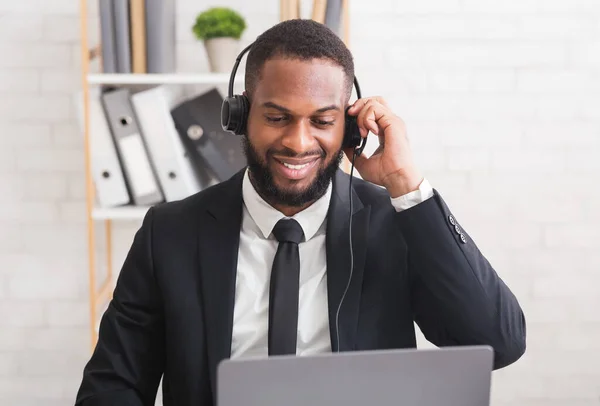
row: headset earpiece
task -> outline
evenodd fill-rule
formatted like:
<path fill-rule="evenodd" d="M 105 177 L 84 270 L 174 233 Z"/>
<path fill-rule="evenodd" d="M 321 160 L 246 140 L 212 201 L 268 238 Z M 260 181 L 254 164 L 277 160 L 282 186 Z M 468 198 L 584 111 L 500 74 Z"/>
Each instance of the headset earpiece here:
<path fill-rule="evenodd" d="M 344 133 L 343 148 L 355 148 L 359 147 L 362 139 L 357 123 L 357 117 L 348 114 L 348 110 L 350 107 L 349 105 L 345 110 L 345 120 Z"/>
<path fill-rule="evenodd" d="M 354 155 L 359 156 L 363 151 L 366 145 L 367 137 L 363 138 L 361 135 L 357 122 L 357 117 L 348 114 L 349 106 L 345 110 L 345 123 L 343 144 L 343 148 L 355 148 Z M 358 81 L 355 76 L 354 81 L 354 85 L 358 99 L 362 98 L 360 87 Z"/>
<path fill-rule="evenodd" d="M 223 100 L 221 111 L 221 124 L 224 131 L 232 132 L 237 135 L 245 135 L 246 131 L 246 126 L 250 104 L 248 98 L 244 95 L 233 95 L 233 88 L 235 79 L 235 75 L 238 67 L 244 54 L 251 48 L 252 44 L 250 44 L 243 49 L 236 58 L 234 66 L 231 73 L 228 89 L 228 97 Z"/>
<path fill-rule="evenodd" d="M 367 137 L 363 138 L 360 133 L 360 131 L 357 122 L 357 117 L 348 114 L 348 106 L 345 111 L 345 124 L 344 133 L 343 148 L 354 148 L 356 156 L 359 156 L 363 151 L 366 145 Z"/>
<path fill-rule="evenodd" d="M 223 130 L 232 132 L 237 135 L 244 135 L 246 132 L 246 126 L 249 110 L 249 99 L 244 95 L 236 95 L 225 99 L 224 98 L 221 111 L 221 122 Z"/>

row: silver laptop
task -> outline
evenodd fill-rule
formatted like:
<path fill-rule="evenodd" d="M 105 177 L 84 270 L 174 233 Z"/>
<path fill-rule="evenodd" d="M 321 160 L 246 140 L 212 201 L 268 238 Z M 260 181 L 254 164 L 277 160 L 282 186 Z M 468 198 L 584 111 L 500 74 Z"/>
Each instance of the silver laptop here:
<path fill-rule="evenodd" d="M 487 346 L 472 346 L 428 349 L 381 350 L 364 352 L 350 352 L 297 357 L 293 356 L 282 356 L 267 358 L 245 358 L 225 360 L 219 364 L 217 379 L 217 406 L 411 406 L 489 406 L 493 355 L 492 348 Z"/>

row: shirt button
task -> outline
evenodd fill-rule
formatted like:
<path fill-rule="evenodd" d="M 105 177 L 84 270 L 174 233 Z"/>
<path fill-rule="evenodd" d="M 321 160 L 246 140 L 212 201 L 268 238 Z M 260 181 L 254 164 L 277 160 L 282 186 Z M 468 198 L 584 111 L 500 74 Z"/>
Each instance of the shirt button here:
<path fill-rule="evenodd" d="M 460 238 L 463 244 L 466 244 L 467 241 L 465 236 L 462 232 L 460 235 Z"/>
<path fill-rule="evenodd" d="M 457 234 L 461 234 L 462 233 L 458 225 L 455 225 L 455 230 Z"/>

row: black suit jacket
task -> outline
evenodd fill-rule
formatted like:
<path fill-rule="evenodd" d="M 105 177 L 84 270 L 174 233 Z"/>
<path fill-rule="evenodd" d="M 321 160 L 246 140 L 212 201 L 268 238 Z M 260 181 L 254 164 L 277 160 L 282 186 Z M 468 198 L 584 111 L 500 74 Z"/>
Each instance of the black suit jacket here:
<path fill-rule="evenodd" d="M 150 209 L 135 237 L 119 276 L 112 300 L 102 319 L 96 348 L 84 371 L 76 402 L 76 406 L 128 406 L 153 405 L 162 374 L 164 405 L 189 406 L 214 405 L 217 364 L 230 355 L 237 257 L 242 211 L 242 170 L 229 180 L 178 202 L 170 202 Z M 352 227 L 354 271 L 339 317 L 339 351 L 349 351 L 416 347 L 414 320 L 429 341 L 438 346 L 487 344 L 495 350 L 495 368 L 501 368 L 517 360 L 525 351 L 525 319 L 517 300 L 454 217 L 436 190 L 434 197 L 405 211 L 396 212 L 385 189 L 355 178 L 352 183 L 353 211 Z M 335 314 L 348 281 L 350 268 L 349 231 L 349 176 L 340 170 L 335 177 L 326 234 L 328 306 L 332 347 L 337 352 Z"/>

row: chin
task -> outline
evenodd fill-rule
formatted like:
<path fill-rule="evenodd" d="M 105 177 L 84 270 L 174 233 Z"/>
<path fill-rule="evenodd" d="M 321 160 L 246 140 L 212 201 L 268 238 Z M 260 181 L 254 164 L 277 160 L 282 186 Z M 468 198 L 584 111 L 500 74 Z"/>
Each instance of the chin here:
<path fill-rule="evenodd" d="M 293 180 L 277 177 L 279 176 L 274 176 L 274 182 L 275 186 L 280 194 L 285 195 L 294 195 L 298 196 L 303 194 L 307 192 L 311 187 L 314 184 L 315 178 L 314 176 L 309 179 Z"/>
<path fill-rule="evenodd" d="M 254 149 L 247 139 L 243 137 L 244 145 L 244 151 L 247 158 L 251 181 L 259 194 L 271 205 L 279 205 L 293 207 L 301 207 L 319 198 L 325 193 L 341 162 L 343 155 L 341 149 L 333 158 L 327 159 L 325 154 L 308 168 L 299 168 L 295 170 L 285 167 L 270 154 L 262 158 Z"/>

